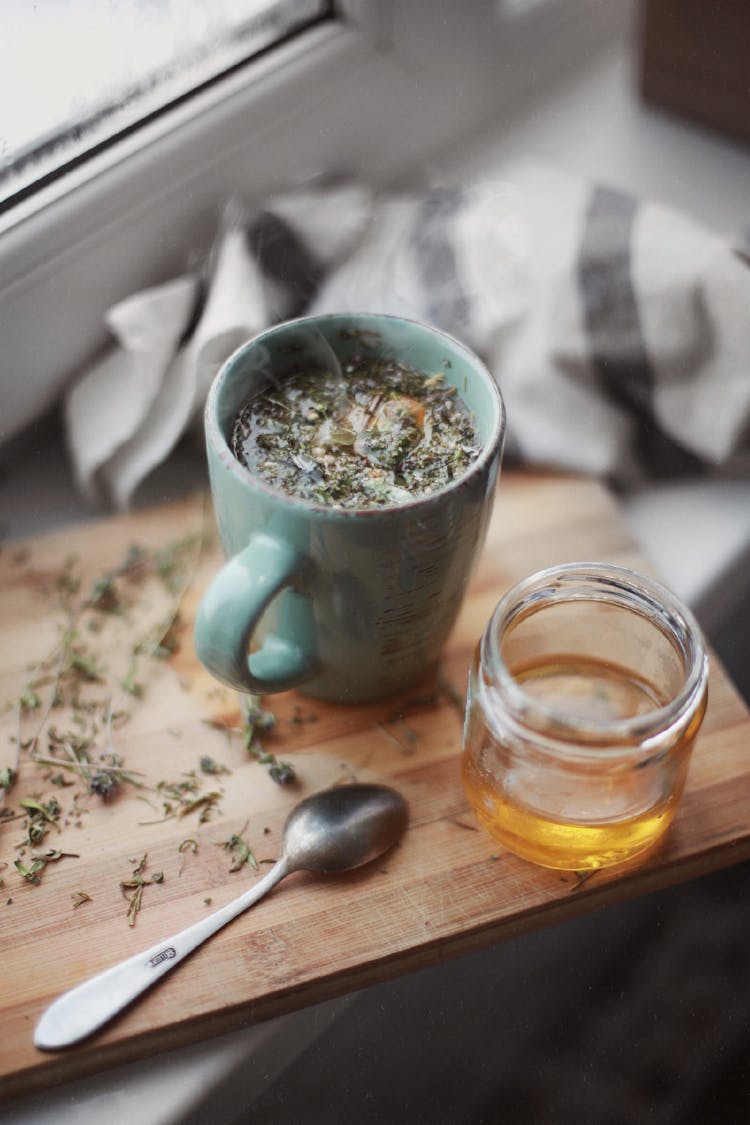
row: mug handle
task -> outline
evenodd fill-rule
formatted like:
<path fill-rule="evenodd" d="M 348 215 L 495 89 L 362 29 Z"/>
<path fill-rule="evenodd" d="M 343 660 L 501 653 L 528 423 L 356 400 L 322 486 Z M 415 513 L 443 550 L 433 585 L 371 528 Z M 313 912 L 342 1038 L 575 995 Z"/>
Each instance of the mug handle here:
<path fill-rule="evenodd" d="M 237 690 L 260 695 L 287 690 L 311 678 L 316 670 L 313 615 L 311 599 L 294 588 L 295 581 L 303 580 L 310 565 L 305 556 L 267 534 L 261 533 L 254 536 L 245 548 L 225 564 L 211 582 L 201 602 L 196 619 L 194 636 L 196 652 L 200 660 L 213 675 Z M 251 639 L 263 614 L 272 601 L 283 592 L 278 629 L 267 635 L 259 648 L 248 656 Z"/>

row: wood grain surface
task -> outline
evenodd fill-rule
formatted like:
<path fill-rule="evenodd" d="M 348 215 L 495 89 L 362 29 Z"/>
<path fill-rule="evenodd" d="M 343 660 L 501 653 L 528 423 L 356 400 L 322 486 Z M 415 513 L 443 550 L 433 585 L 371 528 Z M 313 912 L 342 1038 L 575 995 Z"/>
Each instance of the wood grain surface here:
<path fill-rule="evenodd" d="M 463 611 L 443 656 L 438 679 L 400 698 L 352 708 L 320 704 L 292 692 L 266 701 L 278 719 L 263 748 L 295 767 L 297 785 L 280 787 L 244 746 L 241 698 L 217 685 L 197 664 L 192 648 L 192 619 L 202 591 L 222 560 L 208 503 L 203 495 L 156 510 L 96 522 L 1 552 L 0 766 L 14 766 L 20 740 L 19 780 L 6 796 L 0 828 L 0 965 L 0 1093 L 9 1096 L 224 1032 L 496 942 L 500 939 L 745 859 L 750 855 L 750 716 L 716 659 L 712 662 L 709 711 L 696 747 L 682 807 L 665 843 L 638 866 L 585 879 L 536 868 L 503 851 L 476 828 L 459 781 L 462 696 L 472 649 L 502 591 L 526 573 L 557 562 L 599 558 L 648 570 L 604 488 L 589 480 L 504 474 L 485 550 Z M 232 899 L 259 875 L 249 862 L 236 871 L 226 843 L 234 833 L 248 844 L 262 871 L 277 854 L 283 821 L 295 802 L 319 788 L 356 779 L 392 783 L 410 802 L 410 827 L 402 843 L 382 860 L 349 875 L 319 878 L 299 872 L 219 934 L 99 1034 L 69 1051 L 47 1054 L 33 1048 L 33 1027 L 47 1004 L 64 990 L 117 961 L 146 948 Z M 114 755 L 133 778 L 107 799 L 90 792 L 85 776 Z M 28 798 L 46 807 L 54 797 L 62 810 L 35 849 L 28 845 Z M 132 927 L 124 889 L 145 854 L 144 880 L 162 871 L 163 881 L 147 883 Z M 36 885 L 16 869 L 52 849 L 67 854 L 44 865 Z M 143 548 L 140 567 L 119 574 L 134 544 Z M 80 695 L 76 705 L 50 706 L 55 691 Z M 66 768 L 31 762 L 52 750 Z M 199 763 L 207 755 L 227 772 L 206 774 Z M 72 758 L 85 752 L 92 764 L 77 771 Z"/>

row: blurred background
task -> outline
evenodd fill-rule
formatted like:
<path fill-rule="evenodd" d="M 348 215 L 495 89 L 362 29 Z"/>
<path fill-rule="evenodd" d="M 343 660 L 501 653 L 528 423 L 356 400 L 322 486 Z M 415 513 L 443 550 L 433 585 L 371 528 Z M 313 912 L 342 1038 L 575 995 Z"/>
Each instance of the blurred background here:
<path fill-rule="evenodd" d="M 646 213 L 685 225 L 686 245 L 709 246 L 739 280 L 725 299 L 746 325 L 750 309 L 738 264 L 750 261 L 750 12 L 746 0 L 357 0 L 135 0 L 129 4 L 96 0 L 5 0 L 0 57 L 0 523 L 8 540 L 100 516 L 108 504 L 81 487 L 64 418 L 70 390 L 114 348 L 108 311 L 136 293 L 186 275 L 196 280 L 196 317 L 211 281 L 212 257 L 230 199 L 250 217 L 281 193 L 322 191 L 328 183 L 355 182 L 376 200 L 398 194 L 409 199 L 444 185 L 503 192 L 528 163 L 549 173 L 549 219 L 568 222 L 556 184 L 612 189 Z M 196 1068 L 194 1054 L 163 1060 L 161 1085 L 134 1068 L 18 1108 L 14 1120 L 94 1120 L 110 1090 L 129 1091 L 145 1121 L 375 1122 L 678 1123 L 745 1122 L 750 1108 L 748 872 L 742 867 L 505 945 L 282 1022 L 262 1042 L 213 1043 Z M 742 692 L 750 699 L 750 424 L 743 423 L 727 461 L 695 460 L 625 482 L 602 473 L 650 560 L 695 612 Z M 158 503 L 204 482 L 204 459 L 194 426 L 186 426 L 135 489 L 134 506 Z M 750 355 L 738 347 L 729 376 L 741 395 L 750 380 Z M 280 259 L 275 282 L 298 281 L 299 260 Z M 699 420 L 708 432 L 715 421 L 712 407 Z M 520 442 L 518 463 L 536 464 Z"/>

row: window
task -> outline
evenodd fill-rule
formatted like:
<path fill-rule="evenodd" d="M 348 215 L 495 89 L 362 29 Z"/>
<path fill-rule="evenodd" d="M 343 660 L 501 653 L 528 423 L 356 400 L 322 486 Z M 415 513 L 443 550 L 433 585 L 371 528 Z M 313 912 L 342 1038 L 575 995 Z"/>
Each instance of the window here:
<path fill-rule="evenodd" d="M 331 4 L 325 0 L 131 0 L 127 3 L 106 0 L 5 0 L 0 55 L 0 208 L 11 206 L 17 199 L 84 156 L 239 65 L 331 13 Z"/>
<path fill-rule="evenodd" d="M 108 345 L 106 310 L 128 294 L 192 270 L 208 255 L 225 204 L 234 197 L 251 209 L 273 192 L 309 183 L 332 173 L 350 173 L 378 189 L 429 169 L 433 156 L 505 112 L 545 68 L 582 56 L 630 7 L 619 0 L 515 0 L 511 11 L 502 0 L 301 0 L 4 0 L 0 60 L 0 195 L 7 201 L 0 207 L 0 446 L 56 400 L 65 384 Z M 153 25 L 184 12 L 178 31 L 160 34 L 175 50 L 141 39 L 133 62 L 95 98 L 91 78 L 76 87 L 77 118 L 90 127 L 74 127 L 53 67 L 63 42 L 73 44 L 63 59 L 69 75 L 87 57 L 107 79 L 128 34 L 132 44 L 139 37 L 130 22 L 138 10 Z M 19 35 L 24 19 L 35 72 L 26 74 L 20 62 Z M 43 21 L 51 11 L 56 34 L 34 36 L 31 20 Z M 107 37 L 108 49 L 93 47 L 95 34 Z M 29 120 L 34 105 L 33 127 L 20 130 L 17 118 Z M 35 88 L 43 76 L 55 97 Z M 48 102 L 46 119 L 34 99 Z"/>

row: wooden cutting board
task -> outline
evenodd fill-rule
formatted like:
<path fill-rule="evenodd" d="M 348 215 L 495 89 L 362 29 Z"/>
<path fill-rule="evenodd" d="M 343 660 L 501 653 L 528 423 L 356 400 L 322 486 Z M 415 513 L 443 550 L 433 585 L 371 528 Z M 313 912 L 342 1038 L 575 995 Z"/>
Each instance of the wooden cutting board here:
<path fill-rule="evenodd" d="M 459 784 L 461 702 L 472 649 L 503 589 L 526 573 L 554 563 L 595 558 L 647 569 L 604 488 L 584 479 L 507 474 L 503 477 L 483 559 L 441 665 L 439 681 L 404 697 L 359 707 L 332 707 L 289 693 L 266 701 L 278 719 L 273 734 L 261 736 L 265 750 L 294 766 L 296 785 L 280 786 L 244 745 L 241 698 L 217 685 L 198 665 L 192 650 L 192 619 L 202 592 L 221 560 L 208 501 L 201 496 L 156 510 L 106 520 L 3 550 L 0 555 L 1 691 L 0 768 L 13 765 L 21 738 L 19 780 L 5 798 L 5 809 L 24 816 L 0 820 L 0 966 L 0 1094 L 14 1094 L 215 1035 L 487 945 L 505 937 L 748 858 L 750 854 L 750 716 L 716 660 L 712 664 L 709 710 L 695 752 L 682 808 L 665 844 L 643 864 L 624 873 L 599 873 L 585 880 L 539 869 L 511 856 L 478 831 Z M 324 879 L 298 873 L 217 936 L 100 1034 L 64 1053 L 43 1054 L 33 1047 L 33 1025 L 54 996 L 94 973 L 168 936 L 236 896 L 259 875 L 239 850 L 225 847 L 234 834 L 250 848 L 262 873 L 277 853 L 284 818 L 302 795 L 354 779 L 391 783 L 410 802 L 410 827 L 402 844 L 381 861 L 352 874 Z M 119 761 L 130 777 L 108 798 L 89 792 L 88 777 Z M 34 875 L 28 833 L 46 829 L 35 850 L 66 853 L 46 863 L 32 883 L 15 865 Z M 128 918 L 129 901 L 143 856 L 140 910 Z M 204 773 L 204 756 L 223 772 Z M 60 764 L 33 763 L 33 752 Z"/>

